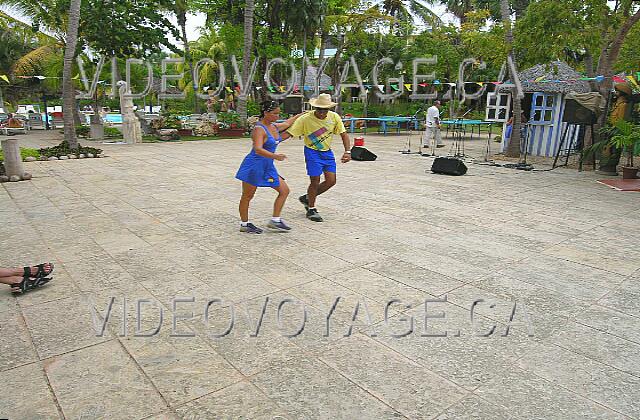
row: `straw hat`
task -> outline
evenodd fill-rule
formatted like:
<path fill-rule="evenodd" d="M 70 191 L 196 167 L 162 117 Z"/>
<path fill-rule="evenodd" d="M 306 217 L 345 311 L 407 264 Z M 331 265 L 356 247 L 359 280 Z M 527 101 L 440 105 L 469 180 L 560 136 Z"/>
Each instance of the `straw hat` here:
<path fill-rule="evenodd" d="M 313 98 L 309 100 L 310 105 L 315 108 L 319 108 L 324 109 L 333 108 L 338 105 L 336 104 L 338 103 L 332 102 L 331 97 L 329 94 L 323 93 L 325 94 L 320 94 L 317 98 Z"/>

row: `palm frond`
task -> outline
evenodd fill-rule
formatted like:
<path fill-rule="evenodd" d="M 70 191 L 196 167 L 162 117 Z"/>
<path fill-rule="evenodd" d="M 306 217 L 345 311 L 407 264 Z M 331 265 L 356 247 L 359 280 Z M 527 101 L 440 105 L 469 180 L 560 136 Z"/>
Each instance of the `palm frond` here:
<path fill-rule="evenodd" d="M 437 26 L 441 26 L 443 23 L 440 17 L 430 8 L 426 6 L 420 2 L 415 0 L 411 0 L 409 3 L 409 10 L 425 23 L 428 23 L 435 27 Z"/>
<path fill-rule="evenodd" d="M 13 65 L 12 72 L 17 75 L 27 76 L 32 75 L 45 67 L 44 65 L 52 56 L 60 53 L 61 47 L 60 43 L 41 46 L 31 51 L 17 60 Z"/>

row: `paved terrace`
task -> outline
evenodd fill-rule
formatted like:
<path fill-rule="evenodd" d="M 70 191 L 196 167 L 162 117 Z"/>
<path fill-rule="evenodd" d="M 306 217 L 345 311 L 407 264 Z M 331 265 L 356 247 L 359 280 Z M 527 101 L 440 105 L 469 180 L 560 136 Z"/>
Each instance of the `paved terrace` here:
<path fill-rule="evenodd" d="M 565 170 L 531 173 L 472 164 L 466 177 L 450 177 L 427 174 L 431 159 L 400 153 L 407 136 L 367 136 L 367 146 L 379 155 L 378 161 L 339 164 L 338 185 L 318 201 L 325 223 L 308 222 L 296 198 L 307 188 L 301 145 L 291 140 L 280 148 L 290 159 L 278 165 L 293 190 L 283 215 L 293 228 L 289 234 L 239 234 L 237 208 L 241 185 L 232 178 L 250 143 L 246 139 L 104 147 L 109 158 L 27 163 L 34 180 L 0 185 L 0 266 L 12 266 L 51 260 L 57 265 L 53 283 L 15 299 L 6 288 L 0 292 L 0 416 L 15 419 L 56 418 L 183 419 L 385 419 L 389 418 L 488 419 L 619 419 L 640 417 L 640 195 L 617 192 L 594 182 L 596 174 Z M 252 220 L 265 225 L 275 194 L 261 188 L 252 206 Z M 59 134 L 33 134 L 22 137 L 24 145 L 57 144 Z M 137 299 L 149 300 L 141 305 L 140 329 L 153 337 L 135 337 Z M 96 335 L 92 311 L 99 330 L 112 297 L 112 309 L 103 336 Z M 467 145 L 470 155 L 481 156 L 484 142 L 476 140 Z M 301 335 L 289 339 L 302 322 L 302 300 L 308 318 Z M 429 317 L 444 313 L 446 318 L 429 318 L 425 328 L 425 299 L 446 299 L 426 306 Z M 258 337 L 249 337 L 264 307 L 264 317 Z M 211 306 L 204 323 L 205 303 L 216 296 L 225 301 Z M 280 302 L 287 297 L 299 302 L 284 304 L 279 325 L 276 316 Z M 214 339 L 229 327 L 232 307 L 236 318 L 228 336 Z M 392 304 L 385 323 L 384 306 L 394 298 L 402 302 Z M 194 337 L 171 337 L 174 313 L 177 333 Z M 175 297 L 194 298 L 193 302 L 171 303 Z M 507 327 L 516 301 L 515 319 Z M 330 312 L 329 335 L 323 337 Z M 356 323 L 350 323 L 359 301 Z M 422 337 L 426 332 L 448 337 Z"/>

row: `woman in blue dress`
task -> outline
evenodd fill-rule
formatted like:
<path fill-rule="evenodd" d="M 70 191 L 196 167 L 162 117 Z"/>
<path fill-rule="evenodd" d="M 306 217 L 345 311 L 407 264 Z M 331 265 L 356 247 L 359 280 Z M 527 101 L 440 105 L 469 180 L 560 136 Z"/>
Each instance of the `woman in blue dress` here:
<path fill-rule="evenodd" d="M 239 211 L 241 219 L 240 232 L 259 234 L 263 231 L 249 221 L 249 205 L 258 187 L 270 187 L 278 192 L 274 205 L 273 216 L 266 226 L 271 229 L 279 231 L 288 231 L 292 229 L 281 219 L 280 214 L 289 193 L 289 188 L 284 179 L 278 173 L 275 167 L 274 160 L 283 161 L 287 155 L 276 153 L 276 149 L 279 143 L 290 136 L 286 132 L 284 139 L 280 133 L 290 127 L 301 114 L 296 115 L 281 123 L 275 123 L 280 117 L 280 104 L 275 101 L 268 101 L 261 104 L 261 117 L 252 133 L 253 149 L 244 159 L 235 177 L 242 181 L 242 194 L 239 205 Z"/>

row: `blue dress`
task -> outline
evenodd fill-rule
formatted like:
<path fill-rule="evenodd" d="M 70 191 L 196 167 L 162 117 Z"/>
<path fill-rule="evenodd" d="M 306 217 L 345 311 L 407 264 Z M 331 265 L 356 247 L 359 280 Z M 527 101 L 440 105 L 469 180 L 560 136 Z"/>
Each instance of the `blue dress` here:
<path fill-rule="evenodd" d="M 258 155 L 253 148 L 250 153 L 244 158 L 236 175 L 237 179 L 258 187 L 276 187 L 280 185 L 280 177 L 275 167 L 274 160 Z M 276 140 L 267 127 L 260 123 L 256 124 L 266 131 L 267 137 L 263 145 L 264 149 L 272 153 L 275 153 L 277 146 L 282 140 L 281 134 Z"/>

